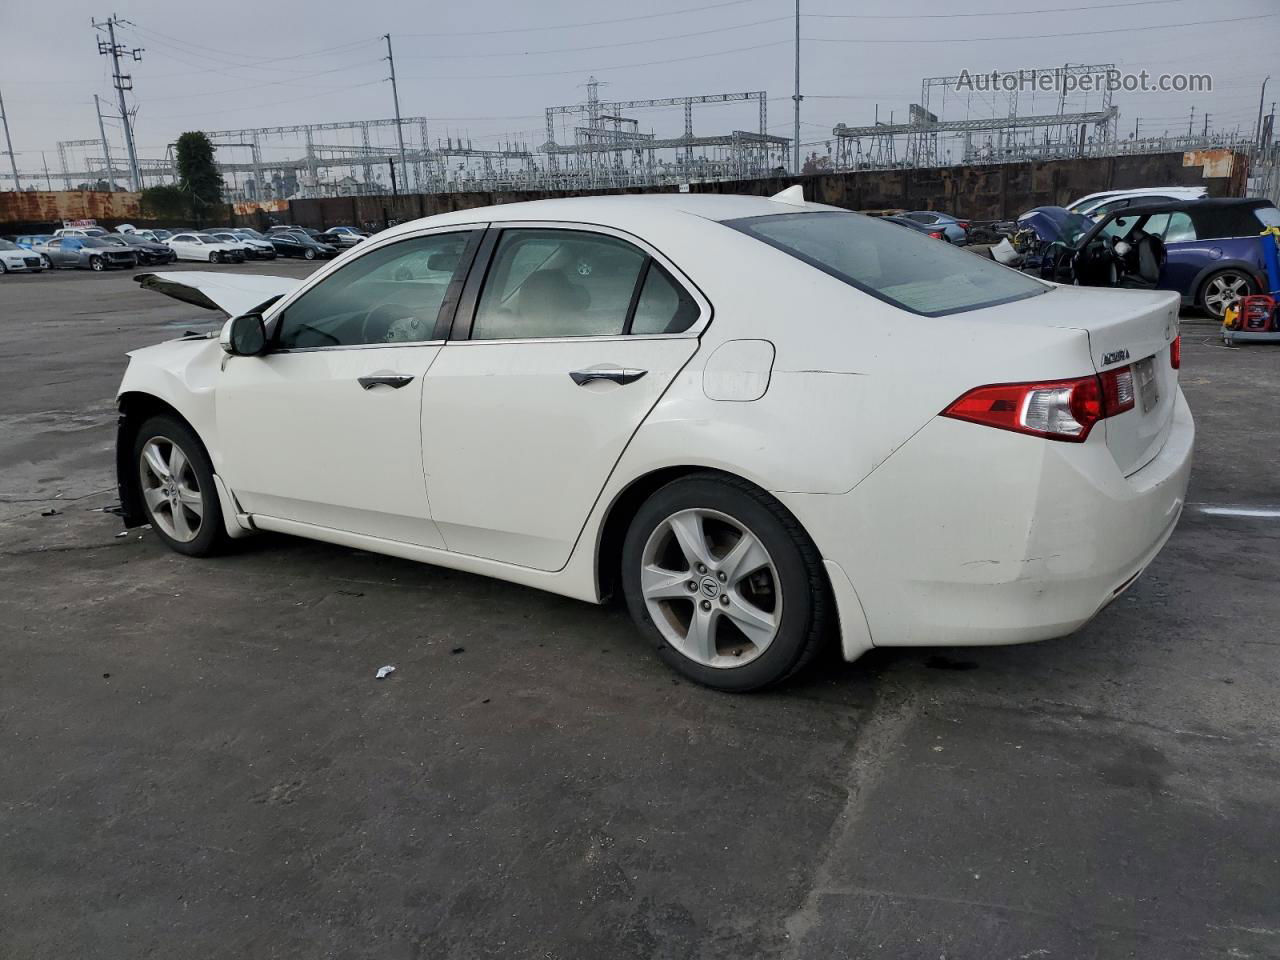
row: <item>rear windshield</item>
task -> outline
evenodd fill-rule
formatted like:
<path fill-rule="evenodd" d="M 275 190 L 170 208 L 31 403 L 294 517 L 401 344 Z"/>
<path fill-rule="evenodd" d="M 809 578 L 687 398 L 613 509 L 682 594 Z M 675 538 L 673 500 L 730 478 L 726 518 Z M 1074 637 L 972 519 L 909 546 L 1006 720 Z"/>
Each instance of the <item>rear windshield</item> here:
<path fill-rule="evenodd" d="M 726 225 L 754 237 L 858 289 L 912 313 L 928 316 L 948 315 L 1040 295 L 1051 287 L 1023 274 L 924 234 L 854 213 L 827 212 L 770 215 L 726 221 Z"/>

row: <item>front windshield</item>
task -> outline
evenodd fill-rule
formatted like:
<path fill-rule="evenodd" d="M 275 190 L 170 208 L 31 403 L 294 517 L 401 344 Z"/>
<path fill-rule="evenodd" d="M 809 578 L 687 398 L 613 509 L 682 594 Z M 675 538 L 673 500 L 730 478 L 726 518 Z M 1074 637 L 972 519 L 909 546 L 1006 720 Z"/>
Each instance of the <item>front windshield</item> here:
<path fill-rule="evenodd" d="M 930 316 L 947 315 L 1043 294 L 1051 289 L 1035 279 L 919 233 L 855 213 L 820 212 L 761 216 L 727 221 L 726 225 L 756 238 L 860 290 L 910 312 Z"/>
<path fill-rule="evenodd" d="M 235 232 L 242 237 L 249 237 L 255 239 L 262 239 L 262 235 L 255 230 L 248 228 L 244 228 Z"/>
<path fill-rule="evenodd" d="M 155 237 L 160 240 L 166 240 L 172 237 L 173 235 L 170 231 L 159 229 L 154 231 Z"/>
<path fill-rule="evenodd" d="M 16 250 L 21 249 L 15 244 L 7 240 L 0 238 L 0 250 Z"/>

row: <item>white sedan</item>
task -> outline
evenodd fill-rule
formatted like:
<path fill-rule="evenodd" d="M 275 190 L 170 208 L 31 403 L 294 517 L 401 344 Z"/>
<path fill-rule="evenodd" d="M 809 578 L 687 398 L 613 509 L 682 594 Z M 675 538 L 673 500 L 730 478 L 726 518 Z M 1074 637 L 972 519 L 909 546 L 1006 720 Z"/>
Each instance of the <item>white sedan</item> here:
<path fill-rule="evenodd" d="M 166 242 L 175 251 L 178 259 L 213 263 L 236 262 L 244 262 L 246 258 L 245 247 L 239 243 L 229 243 L 193 232 L 177 233 Z"/>
<path fill-rule="evenodd" d="M 143 275 L 140 282 L 231 314 L 219 339 L 185 339 L 134 351 L 120 390 L 119 481 L 126 524 L 150 523 L 173 550 L 200 557 L 258 529 L 282 532 L 483 574 L 597 603 L 620 591 L 640 631 L 671 666 L 704 685 L 740 692 L 776 683 L 800 669 L 834 636 L 850 661 L 874 646 L 1003 644 L 1065 636 L 1086 623 L 1134 582 L 1172 533 L 1183 506 L 1195 430 L 1178 382 L 1177 294 L 1056 287 L 894 225 L 803 200 L 795 187 L 773 198 L 685 194 L 552 200 L 454 212 L 401 225 L 363 243 L 303 280 L 180 273 Z"/>

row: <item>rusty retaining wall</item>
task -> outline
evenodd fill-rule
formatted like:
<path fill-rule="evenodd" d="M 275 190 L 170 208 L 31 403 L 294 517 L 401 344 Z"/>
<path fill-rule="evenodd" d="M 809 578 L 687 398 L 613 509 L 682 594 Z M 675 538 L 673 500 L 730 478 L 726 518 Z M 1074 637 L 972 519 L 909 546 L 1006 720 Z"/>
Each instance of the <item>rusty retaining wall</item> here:
<path fill-rule="evenodd" d="M 1205 185 L 1213 196 L 1243 196 L 1247 165 L 1245 156 L 1217 150 L 1212 155 L 1176 153 L 926 169 L 879 170 L 690 184 L 690 192 L 768 195 L 800 182 L 808 199 L 856 210 L 939 209 L 977 220 L 1008 219 L 1038 205 L 1062 205 L 1089 193 L 1115 188 L 1176 185 Z M 519 201 L 592 194 L 672 192 L 675 186 L 601 191 L 527 191 L 418 194 L 291 200 L 287 216 L 271 214 L 275 221 L 322 229 L 337 225 L 357 225 L 376 230 L 393 221 L 403 221 L 461 209 Z M 241 224 L 263 226 L 272 221 L 265 215 L 238 215 Z"/>
<path fill-rule="evenodd" d="M 690 185 L 691 192 L 769 195 L 796 183 L 802 184 L 807 198 L 853 210 L 940 209 L 977 220 L 1009 219 L 1037 205 L 1064 204 L 1088 193 L 1114 188 L 1173 185 L 1205 185 L 1213 196 L 1243 196 L 1248 159 L 1228 151 L 1198 151 L 1010 164 L 819 174 L 799 177 L 783 176 Z M 587 194 L 672 192 L 675 186 L 602 191 L 544 191 L 466 192 L 290 200 L 285 208 L 275 202 L 271 211 L 258 211 L 242 203 L 222 221 L 263 228 L 273 223 L 288 223 L 321 229 L 337 225 L 358 225 L 373 229 L 398 221 L 494 204 Z M 141 218 L 137 193 L 69 192 L 0 192 L 0 233 L 42 232 L 58 226 L 63 219 L 93 218 L 109 229 L 126 222 L 140 226 L 181 226 L 185 224 Z"/>
<path fill-rule="evenodd" d="M 62 225 L 64 220 L 94 219 L 101 226 L 109 230 L 126 223 L 142 228 L 189 226 L 190 221 L 144 217 L 140 211 L 140 194 L 131 192 L 65 191 L 23 191 L 19 192 L 0 192 L 0 234 L 47 233 Z M 229 213 L 220 218 L 221 224 L 229 223 Z"/>

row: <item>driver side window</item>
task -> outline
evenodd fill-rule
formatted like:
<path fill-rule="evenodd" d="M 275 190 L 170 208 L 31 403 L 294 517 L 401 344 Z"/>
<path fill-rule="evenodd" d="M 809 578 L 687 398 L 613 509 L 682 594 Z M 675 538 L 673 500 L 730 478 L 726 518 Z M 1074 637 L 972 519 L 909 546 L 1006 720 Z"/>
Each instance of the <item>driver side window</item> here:
<path fill-rule="evenodd" d="M 464 266 L 464 254 L 475 231 L 460 231 L 413 238 L 379 248 L 350 261 L 288 306 L 279 320 L 275 336 L 276 346 L 281 349 L 429 341 L 434 339 L 438 316 L 450 286 Z"/>

